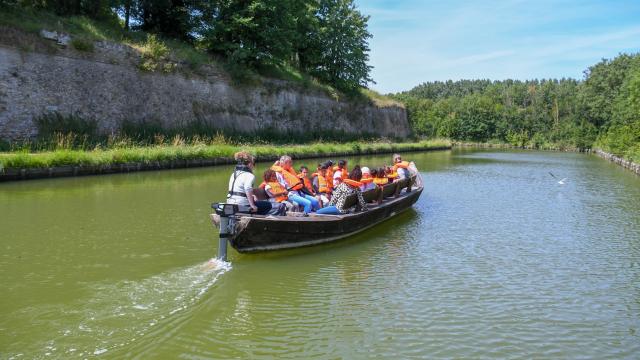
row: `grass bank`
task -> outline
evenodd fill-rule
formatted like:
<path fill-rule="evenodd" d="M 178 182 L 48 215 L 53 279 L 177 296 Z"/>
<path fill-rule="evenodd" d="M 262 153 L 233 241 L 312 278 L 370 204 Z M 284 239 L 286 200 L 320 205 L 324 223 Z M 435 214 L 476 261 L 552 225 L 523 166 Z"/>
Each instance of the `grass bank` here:
<path fill-rule="evenodd" d="M 93 174 L 182 167 L 201 166 L 233 163 L 233 154 L 242 149 L 253 153 L 259 161 L 269 161 L 286 154 L 298 159 L 303 158 L 356 155 L 446 149 L 452 146 L 448 140 L 435 139 L 409 143 L 371 142 L 329 143 L 320 142 L 303 145 L 261 145 L 211 144 L 200 142 L 165 144 L 161 145 L 116 147 L 109 149 L 96 148 L 92 150 L 59 149 L 35 153 L 26 151 L 0 153 L 0 179 L 12 180 L 42 177 L 64 176 L 84 174 Z M 56 168 L 65 168 L 64 171 L 55 171 Z"/>

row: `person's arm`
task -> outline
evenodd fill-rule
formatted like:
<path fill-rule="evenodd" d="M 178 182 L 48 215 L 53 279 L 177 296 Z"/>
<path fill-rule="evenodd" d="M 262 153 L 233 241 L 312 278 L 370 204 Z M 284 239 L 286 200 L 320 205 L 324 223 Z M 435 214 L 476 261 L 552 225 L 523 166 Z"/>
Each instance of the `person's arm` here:
<path fill-rule="evenodd" d="M 318 193 L 319 191 L 319 183 L 318 176 L 314 176 L 312 180 L 312 186 L 315 192 Z"/>
<path fill-rule="evenodd" d="M 248 174 L 244 176 L 246 176 L 251 177 L 246 179 L 242 185 L 248 201 L 252 212 L 257 212 L 257 207 L 255 203 L 253 191 L 253 185 L 255 177 L 253 174 Z"/>

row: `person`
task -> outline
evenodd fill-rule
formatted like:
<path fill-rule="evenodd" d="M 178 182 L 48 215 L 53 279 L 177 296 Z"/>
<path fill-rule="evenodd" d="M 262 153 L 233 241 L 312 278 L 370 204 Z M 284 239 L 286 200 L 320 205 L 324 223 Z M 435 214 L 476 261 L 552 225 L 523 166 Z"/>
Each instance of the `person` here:
<path fill-rule="evenodd" d="M 401 155 L 397 154 L 393 154 L 393 172 L 397 173 L 397 179 L 400 180 L 410 177 L 410 173 L 408 169 L 410 164 L 409 162 L 405 161 L 402 160 Z"/>
<path fill-rule="evenodd" d="M 388 182 L 394 182 L 398 177 L 397 171 L 396 173 L 393 168 L 388 166 L 385 166 L 384 170 L 385 176 L 388 180 Z"/>
<path fill-rule="evenodd" d="M 347 161 L 345 160 L 338 160 L 338 165 L 333 168 L 333 186 L 334 188 L 341 183 L 348 177 L 347 166 Z"/>
<path fill-rule="evenodd" d="M 355 167 L 350 174 L 348 179 L 344 179 L 334 190 L 329 206 L 318 210 L 316 214 L 325 215 L 336 215 L 348 213 L 349 209 L 344 206 L 348 196 L 355 193 L 357 196 L 357 203 L 355 206 L 355 211 L 366 211 L 367 207 L 361 192 L 360 190 L 362 174 L 359 167 Z"/>
<path fill-rule="evenodd" d="M 373 179 L 374 180 L 372 176 L 371 171 L 368 167 L 362 167 L 361 169 L 362 175 L 362 179 L 359 181 L 364 185 L 361 187 L 361 191 L 365 192 L 366 191 L 371 190 L 376 188 L 376 184 L 373 183 Z"/>
<path fill-rule="evenodd" d="M 257 201 L 254 196 L 253 191 L 253 186 L 255 179 L 253 172 L 255 165 L 254 157 L 246 151 L 241 151 L 234 154 L 234 158 L 237 164 L 229 180 L 227 199 L 227 203 L 235 204 L 249 208 L 251 213 L 255 213 L 261 215 L 266 215 L 272 208 L 270 201 Z"/>
<path fill-rule="evenodd" d="M 307 214 L 315 210 L 319 209 L 319 201 L 314 197 L 303 192 L 304 184 L 295 171 L 292 166 L 292 161 L 291 157 L 287 155 L 283 155 L 280 160 L 276 162 L 272 168 L 276 173 L 278 182 L 289 191 L 288 195 L 288 199 L 299 206 L 302 206 L 305 214 Z"/>
<path fill-rule="evenodd" d="M 313 174 L 312 185 L 321 202 L 323 207 L 327 205 L 330 200 L 331 196 L 331 189 L 328 185 L 332 182 L 327 180 L 327 176 L 328 166 L 325 164 L 319 164 L 318 172 Z"/>
<path fill-rule="evenodd" d="M 264 181 L 261 185 L 264 189 L 272 205 L 272 210 L 268 213 L 271 215 L 286 215 L 287 211 L 292 209 L 294 205 L 288 201 L 288 192 L 277 180 L 276 172 L 271 169 L 267 169 L 262 176 Z"/>
<path fill-rule="evenodd" d="M 383 168 L 377 168 L 379 169 L 375 169 L 375 176 L 372 172 L 372 174 L 374 177 L 374 184 L 381 186 L 388 184 L 388 179 L 385 175 L 385 169 Z"/>
<path fill-rule="evenodd" d="M 324 163 L 327 167 L 326 176 L 327 181 L 328 179 L 328 186 L 330 191 L 332 191 L 334 186 L 333 187 L 334 163 L 332 160 L 328 160 Z"/>
<path fill-rule="evenodd" d="M 319 194 L 318 194 L 313 186 L 312 182 L 309 178 L 309 169 L 305 166 L 301 166 L 300 169 L 299 177 L 303 182 L 304 186 L 301 191 L 308 195 L 315 197 L 319 204 L 319 208 L 323 208 L 323 204 Z"/>

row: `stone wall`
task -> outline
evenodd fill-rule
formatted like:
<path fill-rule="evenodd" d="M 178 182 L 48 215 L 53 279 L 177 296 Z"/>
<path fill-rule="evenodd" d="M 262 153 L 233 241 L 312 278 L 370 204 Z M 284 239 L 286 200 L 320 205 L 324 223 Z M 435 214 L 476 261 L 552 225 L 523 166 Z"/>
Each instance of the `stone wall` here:
<path fill-rule="evenodd" d="M 599 149 L 598 148 L 595 152 L 597 155 L 605 159 L 621 166 L 633 172 L 638 175 L 640 175 L 640 164 L 629 161 L 617 156 L 610 153 L 605 152 Z"/>
<path fill-rule="evenodd" d="M 34 119 L 48 113 L 56 112 L 65 115 L 73 114 L 81 118 L 97 120 L 100 133 L 107 134 L 117 132 L 123 121 L 157 123 L 168 129 L 183 127 L 195 122 L 218 129 L 230 129 L 241 132 L 255 132 L 265 128 L 300 131 L 318 129 L 359 134 L 365 132 L 388 137 L 406 137 L 410 132 L 405 109 L 400 106 L 379 107 L 372 103 L 337 101 L 320 90 L 314 90 L 280 80 L 264 79 L 258 85 L 244 86 L 234 85 L 223 71 L 210 66 L 196 74 L 178 71 L 168 74 L 160 72 L 149 73 L 138 69 L 139 53 L 125 45 L 102 42 L 95 43 L 93 52 L 89 54 L 66 48 L 41 46 L 26 50 L 10 46 L 0 36 L 0 139 L 12 140 L 37 136 Z"/>

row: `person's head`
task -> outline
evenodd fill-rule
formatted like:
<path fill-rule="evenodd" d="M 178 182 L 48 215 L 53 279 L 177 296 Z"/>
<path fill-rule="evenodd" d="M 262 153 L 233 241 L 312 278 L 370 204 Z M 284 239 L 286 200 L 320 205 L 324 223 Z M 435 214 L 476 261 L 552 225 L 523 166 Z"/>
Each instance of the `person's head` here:
<path fill-rule="evenodd" d="M 338 163 L 338 168 L 343 169 L 347 165 L 347 161 L 345 160 L 339 160 Z"/>
<path fill-rule="evenodd" d="M 384 174 L 391 174 L 392 172 L 392 168 L 388 166 L 385 166 L 384 172 L 386 173 Z"/>
<path fill-rule="evenodd" d="M 352 170 L 349 175 L 349 178 L 352 180 L 356 181 L 360 181 L 362 177 L 362 172 L 359 165 L 356 165 Z"/>
<path fill-rule="evenodd" d="M 371 177 L 375 177 L 373 178 L 377 177 L 377 174 L 378 172 L 376 168 L 374 168 L 370 170 L 370 173 Z"/>
<path fill-rule="evenodd" d="M 361 170 L 363 176 L 367 175 L 370 176 L 371 176 L 371 170 L 367 167 L 362 167 Z"/>
<path fill-rule="evenodd" d="M 291 157 L 287 155 L 284 155 L 280 157 L 279 162 L 281 167 L 287 170 L 290 170 L 292 166 L 292 159 Z"/>
<path fill-rule="evenodd" d="M 238 165 L 243 165 L 248 166 L 253 169 L 254 164 L 255 164 L 253 155 L 245 151 L 239 151 L 241 152 L 236 152 L 234 155 L 234 159 L 235 159 Z"/>
<path fill-rule="evenodd" d="M 395 164 L 402 161 L 401 155 L 398 154 L 394 154 L 393 157 L 393 163 Z"/>
<path fill-rule="evenodd" d="M 275 171 L 271 169 L 267 169 L 264 173 L 263 176 L 263 180 L 266 182 L 272 182 L 277 181 L 276 171 L 275 173 Z"/>
<path fill-rule="evenodd" d="M 319 171 L 320 171 L 323 165 L 322 163 L 319 163 L 317 166 L 316 170 Z"/>
<path fill-rule="evenodd" d="M 323 164 L 319 169 L 319 174 L 324 177 L 327 173 L 328 166 L 327 164 Z"/>
<path fill-rule="evenodd" d="M 306 166 L 301 166 L 300 168 L 300 172 L 303 177 L 308 177 L 309 170 L 308 169 Z"/>
<path fill-rule="evenodd" d="M 381 167 L 377 169 L 376 174 L 378 178 L 384 178 L 385 176 L 385 168 Z"/>
<path fill-rule="evenodd" d="M 334 164 L 335 163 L 331 160 L 327 160 L 324 165 L 328 166 L 327 167 L 327 168 L 333 166 Z"/>

